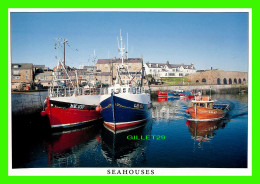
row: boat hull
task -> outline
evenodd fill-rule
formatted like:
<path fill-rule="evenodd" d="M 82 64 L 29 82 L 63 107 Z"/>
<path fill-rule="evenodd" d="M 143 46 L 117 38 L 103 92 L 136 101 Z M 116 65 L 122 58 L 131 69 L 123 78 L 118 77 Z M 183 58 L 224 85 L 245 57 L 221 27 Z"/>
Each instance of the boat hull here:
<path fill-rule="evenodd" d="M 204 120 L 215 120 L 223 118 L 226 114 L 226 111 L 218 109 L 211 109 L 197 106 L 195 110 L 195 107 L 192 107 L 188 108 L 189 113 L 193 119 Z"/>
<path fill-rule="evenodd" d="M 100 104 L 102 108 L 101 113 L 104 120 L 104 124 L 109 128 L 113 130 L 120 130 L 139 125 L 145 123 L 150 117 L 150 113 L 149 109 L 151 108 L 151 103 L 147 103 L 148 96 L 144 96 L 144 94 L 140 94 L 141 96 L 137 95 L 137 94 L 132 97 L 124 98 L 123 96 L 119 96 L 111 94 L 112 95 L 103 100 Z M 140 99 L 135 101 L 128 100 L 131 99 Z M 142 103 L 142 99 L 144 100 Z M 146 101 L 146 103 L 143 102 Z M 133 98 L 136 97 L 138 98 Z"/>
<path fill-rule="evenodd" d="M 51 128 L 67 128 L 90 124 L 95 121 L 101 119 L 102 117 L 99 111 L 96 111 L 96 109 L 92 107 L 92 110 L 84 108 L 83 109 L 73 108 L 67 108 L 55 107 L 55 104 L 54 106 L 48 96 L 46 99 L 47 106 L 45 110 L 46 111 L 42 111 L 42 116 L 47 115 L 49 119 Z M 62 103 L 66 105 L 66 103 L 62 102 Z M 69 107 L 72 104 L 68 104 Z"/>
<path fill-rule="evenodd" d="M 163 96 L 167 97 L 168 95 L 169 94 L 165 91 L 157 91 L 157 95 L 160 97 L 165 97 Z"/>
<path fill-rule="evenodd" d="M 199 95 L 192 95 L 180 94 L 180 96 L 179 94 L 180 98 L 187 99 L 193 99 L 197 96 Z"/>
<path fill-rule="evenodd" d="M 169 92 L 167 92 L 167 96 L 170 97 L 175 98 L 179 98 L 181 96 L 177 93 Z"/>

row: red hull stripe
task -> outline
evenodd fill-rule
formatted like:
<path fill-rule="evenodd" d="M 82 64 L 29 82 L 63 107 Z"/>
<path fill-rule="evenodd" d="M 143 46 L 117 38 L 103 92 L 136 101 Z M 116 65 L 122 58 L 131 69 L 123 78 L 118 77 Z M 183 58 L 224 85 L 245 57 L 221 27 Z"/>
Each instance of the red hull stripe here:
<path fill-rule="evenodd" d="M 114 123 L 110 122 L 104 122 L 105 125 L 113 130 L 118 130 L 128 128 L 132 126 L 135 126 L 142 123 L 146 122 L 148 119 L 144 119 L 144 120 L 135 121 L 131 122 L 128 122 L 116 123 L 116 126 Z"/>
<path fill-rule="evenodd" d="M 87 120 L 89 121 L 77 122 L 73 123 L 63 124 L 51 125 L 52 128 L 65 127 L 73 126 L 77 126 L 83 124 L 97 120 L 101 119 L 103 118 L 96 118 L 98 119 Z"/>

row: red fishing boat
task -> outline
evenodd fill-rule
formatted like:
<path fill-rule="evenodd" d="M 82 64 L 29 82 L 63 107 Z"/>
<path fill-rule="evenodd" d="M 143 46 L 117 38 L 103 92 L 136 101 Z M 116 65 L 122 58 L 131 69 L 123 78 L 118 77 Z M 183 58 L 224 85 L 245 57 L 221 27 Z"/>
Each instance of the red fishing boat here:
<path fill-rule="evenodd" d="M 49 119 L 51 128 L 68 128 L 82 125 L 86 124 L 90 124 L 97 120 L 101 119 L 100 109 L 99 106 L 92 106 L 84 104 L 80 104 L 70 103 L 59 101 L 51 100 L 48 96 L 46 99 L 46 106 L 45 110 L 41 112 L 42 117 L 43 116 L 47 115 Z"/>
<path fill-rule="evenodd" d="M 192 118 L 191 121 L 193 120 L 196 121 L 212 121 L 217 120 L 223 118 L 226 114 L 230 107 L 230 105 L 226 104 L 221 104 L 215 105 L 213 100 L 211 100 L 211 97 L 207 96 L 204 97 L 198 96 L 194 99 L 196 100 L 192 100 L 192 106 L 187 109 L 186 112 L 190 114 Z"/>
<path fill-rule="evenodd" d="M 168 95 L 166 91 L 157 91 L 158 98 L 159 97 L 167 97 Z"/>
<path fill-rule="evenodd" d="M 47 115 L 49 119 L 51 128 L 65 128 L 77 126 L 85 124 L 89 124 L 93 122 L 102 118 L 101 116 L 99 102 L 100 104 L 100 88 L 95 90 L 88 91 L 83 87 L 79 87 L 79 82 L 77 76 L 77 71 L 75 71 L 76 81 L 71 81 L 70 75 L 69 75 L 65 65 L 65 56 L 63 63 L 60 58 L 58 61 L 58 64 L 56 68 L 53 73 L 53 77 L 52 86 L 48 90 L 48 96 L 45 101 L 45 109 L 41 113 L 42 117 L 43 116 Z M 65 40 L 64 43 L 63 41 L 65 51 Z"/>

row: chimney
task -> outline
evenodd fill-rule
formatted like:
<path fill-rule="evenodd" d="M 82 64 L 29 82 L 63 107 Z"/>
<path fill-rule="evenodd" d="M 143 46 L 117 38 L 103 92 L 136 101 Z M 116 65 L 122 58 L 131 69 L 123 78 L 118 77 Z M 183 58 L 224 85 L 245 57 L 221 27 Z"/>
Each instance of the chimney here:
<path fill-rule="evenodd" d="M 169 65 L 169 61 L 168 62 L 167 60 L 166 65 Z"/>

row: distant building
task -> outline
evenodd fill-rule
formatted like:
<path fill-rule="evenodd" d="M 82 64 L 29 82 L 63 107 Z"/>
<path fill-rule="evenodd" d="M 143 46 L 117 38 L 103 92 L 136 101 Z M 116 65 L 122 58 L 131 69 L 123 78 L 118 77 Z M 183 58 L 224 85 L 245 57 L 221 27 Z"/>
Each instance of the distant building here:
<path fill-rule="evenodd" d="M 32 87 L 34 79 L 33 63 L 12 63 L 11 66 L 11 89 L 14 90 L 25 90 Z"/>
<path fill-rule="evenodd" d="M 37 73 L 42 73 L 46 71 L 51 71 L 51 69 L 50 68 L 45 66 L 46 65 L 33 65 L 35 75 Z"/>
<path fill-rule="evenodd" d="M 94 72 L 96 70 L 96 66 L 83 66 L 83 69 L 89 72 Z"/>
<path fill-rule="evenodd" d="M 43 85 L 41 86 L 45 87 L 49 87 L 52 86 L 52 82 L 53 78 L 52 71 L 47 71 L 49 72 L 39 73 L 35 74 L 35 82 L 34 80 L 35 84 Z"/>
<path fill-rule="evenodd" d="M 157 76 L 158 77 L 181 77 L 186 76 L 193 73 L 196 73 L 196 70 L 193 64 L 188 65 L 182 64 L 170 64 L 167 60 L 166 64 L 158 63 L 149 63 L 149 62 L 144 65 L 146 75 L 152 75 L 153 77 Z"/>
<path fill-rule="evenodd" d="M 112 84 L 112 74 L 114 79 L 116 76 L 116 69 L 118 65 L 121 65 L 122 61 L 121 59 L 116 58 L 114 59 L 98 59 L 96 66 L 96 71 L 101 73 L 96 76 L 98 76 L 98 80 L 100 80 L 104 82 L 104 84 Z M 128 69 L 130 73 L 134 78 L 134 82 L 139 83 L 141 82 L 141 78 L 142 66 L 143 59 L 141 58 L 127 58 L 129 59 L 124 59 L 124 64 L 126 64 L 128 65 Z M 129 79 L 125 76 L 127 75 L 122 75 L 122 78 L 121 78 L 123 82 L 127 82 L 125 81 Z M 102 80 L 101 78 L 102 76 Z"/>
<path fill-rule="evenodd" d="M 211 84 L 224 85 L 228 84 L 232 85 L 241 84 L 247 84 L 248 82 L 248 74 L 247 72 L 231 71 L 225 71 L 218 69 L 214 70 L 211 70 L 203 71 L 192 74 L 188 76 L 188 78 L 192 83 L 199 84 Z"/>

